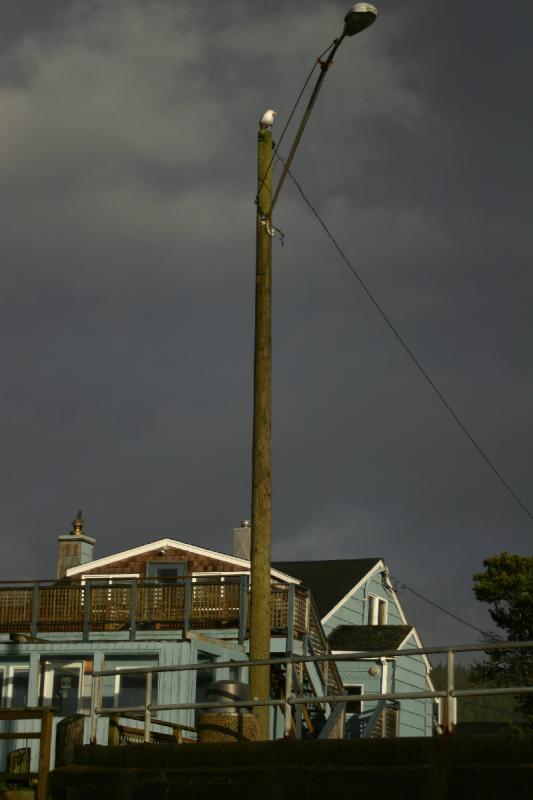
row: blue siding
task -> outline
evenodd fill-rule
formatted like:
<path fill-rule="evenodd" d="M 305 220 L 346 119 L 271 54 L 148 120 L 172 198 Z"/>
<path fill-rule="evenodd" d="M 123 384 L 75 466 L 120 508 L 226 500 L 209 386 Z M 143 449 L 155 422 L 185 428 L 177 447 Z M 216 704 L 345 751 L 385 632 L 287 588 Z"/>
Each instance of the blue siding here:
<path fill-rule="evenodd" d="M 0 667 L 26 667 L 30 670 L 27 705 L 34 706 L 39 705 L 41 686 L 41 665 L 43 661 L 67 660 L 73 662 L 83 662 L 92 661 L 95 670 L 131 666 L 166 666 L 195 663 L 199 650 L 212 654 L 215 660 L 246 660 L 246 654 L 240 646 L 223 639 L 197 642 L 185 640 L 176 640 L 176 632 L 173 637 L 174 641 L 116 641 L 114 633 L 106 639 L 100 636 L 89 642 L 71 641 L 57 641 L 16 644 L 0 641 Z M 158 703 L 195 702 L 196 671 L 159 673 L 157 699 Z M 87 716 L 85 728 L 85 744 L 90 741 L 90 719 L 89 715 L 92 693 L 91 670 L 83 676 L 79 707 Z M 169 710 L 157 712 L 157 716 L 167 721 L 194 725 L 194 712 L 185 710 Z M 11 723 L 0 723 L 0 730 L 7 730 L 7 725 L 12 724 L 13 730 L 21 732 L 36 729 L 38 722 L 31 720 L 21 720 Z M 0 762 L 5 764 L 6 753 L 16 748 L 26 746 L 26 740 L 0 741 Z M 98 742 L 106 743 L 108 725 L 106 717 L 98 720 Z M 104 679 L 104 694 L 110 697 L 114 695 L 114 678 Z M 32 768 L 36 768 L 38 745 L 32 745 Z M 229 670 L 218 670 L 217 679 L 229 676 Z M 59 718 L 55 718 L 52 745 L 54 751 L 55 729 Z M 55 756 L 52 750 L 52 765 Z M 3 704 L 5 706 L 5 685 Z"/>
<path fill-rule="evenodd" d="M 416 692 L 429 690 L 430 686 L 427 677 L 427 669 L 426 664 L 422 656 L 405 656 L 397 658 L 395 666 L 391 671 L 391 691 L 406 692 L 412 691 Z M 408 699 L 401 702 L 400 725 L 400 736 L 417 736 L 432 735 L 432 717 L 433 699 Z M 417 643 L 412 635 L 404 644 L 404 648 L 417 648 Z"/>
<path fill-rule="evenodd" d="M 396 605 L 393 592 L 385 585 L 381 570 L 374 574 L 347 599 L 323 625 L 327 635 L 339 625 L 363 625 L 370 624 L 368 599 L 370 595 L 387 600 L 387 625 L 405 624 Z M 388 662 L 387 677 L 387 691 L 417 692 L 431 689 L 428 681 L 426 664 L 422 656 L 397 657 L 396 663 Z M 433 700 L 401 700 L 400 721 L 400 736 L 432 736 L 432 718 Z M 380 692 L 381 684 L 382 666 L 378 658 L 376 661 L 336 662 L 344 684 L 362 684 L 364 693 Z M 372 679 L 367 670 L 373 665 L 378 665 L 379 675 Z M 416 640 L 412 636 L 405 642 L 404 647 L 417 647 Z M 376 705 L 367 701 L 363 705 L 363 711 L 371 710 Z"/>
<path fill-rule="evenodd" d="M 368 600 L 369 594 L 387 600 L 387 624 L 404 624 L 394 600 L 394 594 L 384 583 L 381 571 L 378 571 L 367 580 L 354 594 L 350 595 L 331 617 L 323 623 L 324 629 L 328 635 L 338 625 L 356 625 L 369 624 L 369 605 Z"/>

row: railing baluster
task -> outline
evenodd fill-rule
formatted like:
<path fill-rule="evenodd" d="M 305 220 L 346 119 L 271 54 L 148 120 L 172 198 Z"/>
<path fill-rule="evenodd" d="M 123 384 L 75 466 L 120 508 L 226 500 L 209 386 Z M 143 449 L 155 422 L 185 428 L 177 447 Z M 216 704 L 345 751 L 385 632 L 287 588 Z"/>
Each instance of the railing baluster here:
<path fill-rule="evenodd" d="M 191 619 L 192 597 L 192 578 L 184 578 L 184 612 L 183 627 L 184 633 L 188 632 L 191 627 Z"/>
<path fill-rule="evenodd" d="M 131 583 L 130 590 L 130 611 L 131 615 L 130 632 L 130 639 L 131 641 L 135 640 L 136 636 L 137 624 L 137 611 L 138 589 L 138 583 L 137 579 L 133 579 Z"/>
<path fill-rule="evenodd" d="M 288 588 L 287 617 L 288 615 L 287 624 L 287 633 L 286 650 L 287 654 L 292 654 L 294 641 L 294 625 L 295 603 L 295 584 L 290 584 Z"/>
<path fill-rule="evenodd" d="M 35 638 L 38 634 L 39 610 L 40 604 L 40 600 L 39 583 L 34 583 L 32 590 L 32 606 L 31 629 L 31 636 Z"/>
<path fill-rule="evenodd" d="M 245 574 L 240 576 L 239 607 L 239 634 L 238 640 L 241 645 L 245 641 L 247 628 L 247 613 L 249 576 Z"/>
<path fill-rule="evenodd" d="M 91 610 L 91 584 L 90 580 L 86 580 L 83 589 L 82 588 L 83 594 L 83 641 L 89 641 Z"/>

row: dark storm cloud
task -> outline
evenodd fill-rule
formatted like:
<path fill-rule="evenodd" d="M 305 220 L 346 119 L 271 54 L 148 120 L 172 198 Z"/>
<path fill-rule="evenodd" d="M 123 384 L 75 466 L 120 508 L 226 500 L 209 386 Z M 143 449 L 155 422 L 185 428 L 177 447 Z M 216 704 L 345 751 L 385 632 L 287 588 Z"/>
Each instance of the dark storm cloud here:
<path fill-rule="evenodd" d="M 336 4 L 284 4 L 132 2 L 39 3 L 3 4 L 0 86 L 0 209 L 2 216 L 2 483 L 3 577 L 46 575 L 54 572 L 55 539 L 81 504 L 100 555 L 166 535 L 227 550 L 232 526 L 249 513 L 254 240 L 255 134 L 258 116 L 267 106 L 278 109 L 277 137 L 313 59 L 338 32 L 344 9 Z M 528 40 L 532 11 L 524 2 L 502 21 L 496 3 L 463 9 L 462 19 L 451 24 L 449 4 L 386 1 L 373 29 L 342 45 L 294 162 L 294 171 L 393 320 L 480 442 L 530 506 L 531 398 L 531 234 L 528 222 L 531 175 Z M 286 233 L 284 248 L 275 243 L 274 355 L 274 553 L 283 558 L 383 556 L 399 578 L 483 628 L 487 617 L 471 598 L 471 576 L 485 556 L 504 549 L 530 553 L 531 524 L 476 454 L 381 321 L 289 182 L 277 208 L 277 224 Z M 405 592 L 402 597 L 426 638 L 471 640 L 475 633 L 439 616 Z"/>

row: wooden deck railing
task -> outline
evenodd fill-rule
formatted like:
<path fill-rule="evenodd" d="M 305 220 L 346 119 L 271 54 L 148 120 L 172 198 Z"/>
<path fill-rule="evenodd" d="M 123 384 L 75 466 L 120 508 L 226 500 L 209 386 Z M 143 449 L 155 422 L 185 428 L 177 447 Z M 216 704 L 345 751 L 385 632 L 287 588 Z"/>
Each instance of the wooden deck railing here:
<path fill-rule="evenodd" d="M 169 630 L 238 627 L 245 636 L 249 607 L 248 575 L 243 575 L 229 580 L 184 578 L 172 583 L 156 582 L 152 579 L 88 580 L 84 583 L 74 583 L 45 581 L 0 583 L 0 633 L 25 633 L 36 637 L 43 633 L 81 631 L 87 635 L 91 632 L 128 630 L 132 639 L 139 630 L 148 629 Z M 307 633 L 307 593 L 290 586 L 277 586 L 272 588 L 271 605 L 271 625 L 274 630 L 291 628 L 296 635 Z"/>
<path fill-rule="evenodd" d="M 250 599 L 248 575 L 239 575 L 234 578 L 182 578 L 175 582 L 158 582 L 153 579 L 88 579 L 83 583 L 63 581 L 0 582 L 0 633 L 21 633 L 35 637 L 54 632 L 80 632 L 86 642 L 93 632 L 127 631 L 132 641 L 141 630 L 184 630 L 222 628 L 238 628 L 238 641 L 243 642 L 247 635 Z M 323 655 L 330 651 L 320 624 L 320 620 L 308 591 L 299 586 L 278 584 L 271 588 L 271 627 L 273 632 L 286 634 L 288 651 L 292 651 L 292 639 L 306 637 L 312 654 Z M 326 662 L 318 667 L 324 687 L 331 692 L 339 691 L 342 685 L 335 666 Z"/>

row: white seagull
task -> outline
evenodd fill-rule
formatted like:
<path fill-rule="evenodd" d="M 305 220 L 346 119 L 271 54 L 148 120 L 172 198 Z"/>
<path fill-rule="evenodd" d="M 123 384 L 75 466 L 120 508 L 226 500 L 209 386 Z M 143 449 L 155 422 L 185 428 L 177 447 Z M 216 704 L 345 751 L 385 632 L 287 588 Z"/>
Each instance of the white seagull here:
<path fill-rule="evenodd" d="M 260 120 L 260 129 L 264 129 L 268 128 L 272 126 L 274 122 L 274 118 L 276 115 L 278 113 L 271 109 L 268 109 L 263 115 Z"/>

